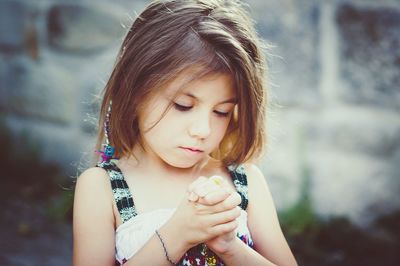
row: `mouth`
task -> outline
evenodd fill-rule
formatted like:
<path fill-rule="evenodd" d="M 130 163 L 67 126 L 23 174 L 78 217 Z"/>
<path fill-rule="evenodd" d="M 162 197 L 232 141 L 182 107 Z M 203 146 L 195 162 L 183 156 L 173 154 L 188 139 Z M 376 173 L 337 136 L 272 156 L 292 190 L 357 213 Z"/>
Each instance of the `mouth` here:
<path fill-rule="evenodd" d="M 194 153 L 200 153 L 204 151 L 194 147 L 179 147 L 181 148 Z"/>

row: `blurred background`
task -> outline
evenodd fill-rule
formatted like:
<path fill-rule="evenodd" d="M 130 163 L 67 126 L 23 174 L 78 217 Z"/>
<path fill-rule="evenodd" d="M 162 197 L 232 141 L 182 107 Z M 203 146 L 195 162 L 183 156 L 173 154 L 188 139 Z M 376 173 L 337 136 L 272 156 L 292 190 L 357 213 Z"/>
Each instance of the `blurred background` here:
<path fill-rule="evenodd" d="M 259 164 L 271 189 L 285 235 L 300 265 L 400 265 L 400 14 L 400 0 L 336 0 L 328 1 L 306 0 L 247 0 L 260 35 L 268 44 L 267 56 L 269 66 L 268 147 L 266 155 Z M 106 82 L 127 29 L 149 1 L 123 0 L 80 1 L 75 0 L 0 0 L 0 141 L 1 145 L 0 174 L 0 265 L 70 265 L 72 253 L 72 203 L 75 178 L 88 164 L 93 154 L 98 106 L 97 96 Z"/>

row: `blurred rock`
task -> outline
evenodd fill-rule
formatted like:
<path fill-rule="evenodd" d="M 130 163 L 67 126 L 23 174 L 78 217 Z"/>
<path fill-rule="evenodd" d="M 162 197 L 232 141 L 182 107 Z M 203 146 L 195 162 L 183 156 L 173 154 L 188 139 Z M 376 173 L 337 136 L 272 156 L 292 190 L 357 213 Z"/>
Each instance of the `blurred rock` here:
<path fill-rule="evenodd" d="M 113 43 L 120 42 L 126 31 L 121 24 L 129 22 L 121 20 L 121 13 L 111 6 L 104 6 L 100 4 L 92 5 L 86 5 L 66 3 L 61 3 L 54 6 L 49 10 L 47 18 L 48 39 L 51 46 L 58 49 L 71 52 L 78 52 L 78 53 L 94 51 L 105 48 Z"/>
<path fill-rule="evenodd" d="M 342 99 L 347 102 L 361 105 L 372 104 L 380 107 L 400 109 L 400 12 L 400 8 L 396 9 L 390 8 L 365 8 L 353 6 L 350 4 L 344 4 L 337 9 L 337 22 L 340 35 L 341 57 L 341 75 L 344 86 L 341 90 Z"/>
<path fill-rule="evenodd" d="M 10 51 L 17 51 L 22 49 L 24 45 L 25 41 L 26 27 L 28 22 L 27 15 L 27 10 L 26 6 L 20 2 L 16 1 L 0 1 L 0 49 L 7 52 Z"/>
<path fill-rule="evenodd" d="M 264 1 L 249 0 L 250 8 L 256 22 L 258 32 L 272 47 L 267 53 L 267 57 L 270 67 L 268 74 L 271 83 L 277 85 L 271 88 L 275 100 L 286 106 L 316 106 L 320 105 L 321 100 L 318 86 L 320 73 L 320 61 L 318 52 L 320 48 L 319 38 L 320 34 L 319 22 L 320 8 L 318 1 L 299 1 L 295 0 L 277 1 L 270 0 Z"/>
<path fill-rule="evenodd" d="M 309 129 L 308 135 L 310 140 L 326 146 L 327 150 L 331 146 L 338 148 L 344 152 L 355 153 L 362 155 L 366 154 L 382 158 L 391 158 L 400 147 L 400 116 L 383 110 L 365 109 L 357 109 L 347 110 L 343 108 L 339 110 L 333 110 L 325 114 L 321 118 L 313 127 Z"/>
<path fill-rule="evenodd" d="M 394 196 L 396 192 L 392 178 L 389 176 L 390 162 L 377 160 L 373 157 L 356 155 L 344 153 L 339 150 L 314 149 L 312 154 L 309 155 L 309 160 L 311 167 L 311 171 L 313 178 L 312 187 L 313 203 L 318 214 L 326 218 L 330 217 L 343 216 L 350 218 L 353 222 L 362 227 L 366 227 L 375 219 L 381 215 L 400 207 L 400 199 Z M 375 205 L 379 202 L 380 208 L 371 211 L 370 207 Z"/>
<path fill-rule="evenodd" d="M 1 103 L 3 108 L 13 113 L 33 118 L 39 118 L 59 123 L 66 123 L 70 122 L 72 118 L 72 114 L 70 110 L 74 109 L 73 99 L 74 91 L 74 81 L 66 72 L 49 62 L 45 64 L 41 63 L 36 63 L 24 57 L 8 59 L 8 69 L 2 74 L 3 78 L 3 90 L 7 91 Z"/>

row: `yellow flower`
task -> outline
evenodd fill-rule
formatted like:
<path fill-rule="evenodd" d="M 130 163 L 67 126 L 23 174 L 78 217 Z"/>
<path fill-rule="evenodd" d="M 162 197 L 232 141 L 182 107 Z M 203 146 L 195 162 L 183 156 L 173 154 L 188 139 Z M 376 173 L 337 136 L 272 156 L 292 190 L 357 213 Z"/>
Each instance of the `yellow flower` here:
<path fill-rule="evenodd" d="M 218 186 L 221 186 L 223 182 L 224 181 L 222 177 L 217 175 L 213 175 L 215 176 L 211 176 L 210 179 L 212 182 Z"/>

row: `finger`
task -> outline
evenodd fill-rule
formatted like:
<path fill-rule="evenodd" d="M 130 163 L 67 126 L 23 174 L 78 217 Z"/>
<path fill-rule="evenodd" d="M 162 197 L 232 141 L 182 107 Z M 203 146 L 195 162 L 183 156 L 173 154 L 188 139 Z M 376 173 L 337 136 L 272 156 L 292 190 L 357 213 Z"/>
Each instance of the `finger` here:
<path fill-rule="evenodd" d="M 231 194 L 233 192 L 229 189 L 225 188 L 221 188 L 219 189 L 218 189 L 209 193 L 202 198 L 200 199 L 199 203 L 210 206 L 213 205 L 217 204 L 223 201 L 228 198 Z"/>
<path fill-rule="evenodd" d="M 215 237 L 225 234 L 229 233 L 236 230 L 238 226 L 238 222 L 237 220 L 233 220 L 229 222 L 228 223 L 220 224 L 214 226 L 209 229 L 210 230 L 209 233 Z"/>
<path fill-rule="evenodd" d="M 213 182 L 209 181 L 202 183 L 193 188 L 193 192 L 197 194 L 199 197 L 203 197 L 210 193 L 219 189 L 219 186 L 215 185 Z"/>
<path fill-rule="evenodd" d="M 236 192 L 232 192 L 227 198 L 221 202 L 209 207 L 213 209 L 208 211 L 219 212 L 227 211 L 236 207 L 241 203 L 241 199 L 240 195 Z"/>
<path fill-rule="evenodd" d="M 209 219 L 210 224 L 214 226 L 231 222 L 237 219 L 241 214 L 241 209 L 238 207 L 234 207 L 236 208 L 227 211 L 211 214 L 209 218 L 210 220 Z"/>
<path fill-rule="evenodd" d="M 232 209 L 236 207 L 241 203 L 241 199 L 240 195 L 236 192 L 233 192 L 224 200 L 219 203 L 212 205 L 203 204 L 203 202 L 204 198 L 200 198 L 198 202 L 195 206 L 196 209 L 199 214 L 206 214 L 217 213 L 227 211 Z"/>
<path fill-rule="evenodd" d="M 200 184 L 205 182 L 209 179 L 207 177 L 203 176 L 199 176 L 197 179 L 190 184 L 187 190 L 188 190 L 188 192 L 194 191 L 193 190 L 194 188 Z"/>
<path fill-rule="evenodd" d="M 188 196 L 188 200 L 192 202 L 195 202 L 199 200 L 199 196 L 195 193 L 193 192 L 189 192 Z"/>
<path fill-rule="evenodd" d="M 231 193 L 229 197 L 222 202 L 222 205 L 228 209 L 233 208 L 239 205 L 239 203 L 240 205 L 242 200 L 240 195 L 235 191 L 236 192 Z"/>

